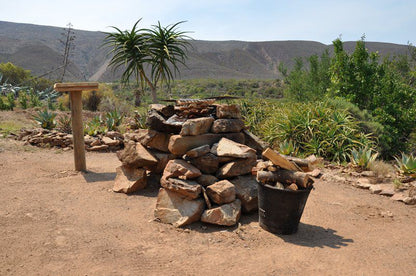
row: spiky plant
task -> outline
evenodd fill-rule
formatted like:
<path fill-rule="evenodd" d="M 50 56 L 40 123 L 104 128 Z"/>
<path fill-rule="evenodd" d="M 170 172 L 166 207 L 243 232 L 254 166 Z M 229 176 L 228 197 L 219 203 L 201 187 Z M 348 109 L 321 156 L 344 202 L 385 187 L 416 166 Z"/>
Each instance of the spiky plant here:
<path fill-rule="evenodd" d="M 364 170 L 366 170 L 370 169 L 371 164 L 375 161 L 378 156 L 378 153 L 373 151 L 371 148 L 363 147 L 362 148 L 356 149 L 357 148 L 352 149 L 350 156 L 350 161 L 352 165 Z"/>
<path fill-rule="evenodd" d="M 35 114 L 33 117 L 33 118 L 41 127 L 45 129 L 50 129 L 48 130 L 55 128 L 56 124 L 55 120 L 56 114 L 48 111 L 49 110 L 45 109 L 42 111 L 38 111 L 36 116 Z"/>
<path fill-rule="evenodd" d="M 400 158 L 396 156 L 394 157 L 396 162 L 395 166 L 399 173 L 405 175 L 411 176 L 416 178 L 416 157 L 412 154 L 408 155 L 404 153 L 402 153 L 401 158 Z"/>
<path fill-rule="evenodd" d="M 72 120 L 70 116 L 64 115 L 62 116 L 60 116 L 57 121 L 57 127 L 61 132 L 71 134 L 72 132 Z"/>

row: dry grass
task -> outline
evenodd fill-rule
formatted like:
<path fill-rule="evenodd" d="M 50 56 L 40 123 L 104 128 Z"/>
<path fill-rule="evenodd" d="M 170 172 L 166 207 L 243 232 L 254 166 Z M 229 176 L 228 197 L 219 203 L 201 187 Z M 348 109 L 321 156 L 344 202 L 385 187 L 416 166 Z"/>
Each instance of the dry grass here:
<path fill-rule="evenodd" d="M 394 166 L 384 161 L 380 160 L 374 160 L 370 165 L 370 170 L 374 172 L 375 173 L 377 177 L 384 178 L 387 176 L 389 176 L 391 177 L 395 175 L 395 170 Z"/>

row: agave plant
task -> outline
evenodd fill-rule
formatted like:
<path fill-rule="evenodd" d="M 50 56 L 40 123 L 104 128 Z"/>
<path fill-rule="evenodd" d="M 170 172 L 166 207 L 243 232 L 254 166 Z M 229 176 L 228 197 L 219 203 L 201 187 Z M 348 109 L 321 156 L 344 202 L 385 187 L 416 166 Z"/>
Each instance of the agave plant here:
<path fill-rule="evenodd" d="M 106 120 L 105 122 L 108 130 L 116 130 L 119 125 L 121 124 L 123 117 L 123 115 L 119 113 L 117 109 L 114 110 L 106 113 Z"/>
<path fill-rule="evenodd" d="M 37 115 L 33 116 L 33 118 L 42 128 L 47 129 L 53 129 L 56 125 L 55 119 L 56 115 L 55 113 L 50 112 L 46 109 L 42 110 L 44 111 L 39 111 L 38 110 Z"/>
<path fill-rule="evenodd" d="M 412 154 L 408 155 L 404 153 L 403 152 L 401 158 L 397 157 L 394 157 L 396 162 L 395 166 L 399 172 L 401 174 L 405 175 L 409 175 L 413 177 L 416 177 L 416 157 Z"/>
<path fill-rule="evenodd" d="M 371 164 L 375 161 L 378 156 L 378 153 L 373 151 L 371 148 L 363 147 L 358 149 L 354 148 L 351 150 L 351 154 L 349 155 L 350 159 L 350 161 L 353 165 L 362 169 L 365 170 L 369 169 Z"/>

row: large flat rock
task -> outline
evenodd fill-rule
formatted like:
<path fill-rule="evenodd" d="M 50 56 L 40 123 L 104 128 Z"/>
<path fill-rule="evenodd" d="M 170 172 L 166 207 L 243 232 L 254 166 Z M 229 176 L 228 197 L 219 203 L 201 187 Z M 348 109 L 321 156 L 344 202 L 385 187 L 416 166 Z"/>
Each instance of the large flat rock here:
<path fill-rule="evenodd" d="M 154 213 L 155 218 L 159 219 L 161 222 L 171 224 L 176 227 L 180 227 L 191 223 L 199 220 L 200 219 L 205 207 L 205 201 L 201 198 L 193 200 L 186 199 L 186 197 L 174 192 L 161 188 L 158 195 L 156 206 Z"/>
<path fill-rule="evenodd" d="M 120 166 L 116 168 L 116 177 L 114 182 L 113 191 L 116 192 L 126 193 L 126 194 L 135 192 L 136 191 L 145 188 L 147 184 L 147 179 L 146 170 L 141 168 L 134 168 L 127 166 Z"/>
<path fill-rule="evenodd" d="M 243 144 L 244 142 L 244 134 L 240 133 L 236 133 L 218 134 L 210 133 L 194 136 L 190 136 L 172 135 L 170 138 L 168 148 L 171 153 L 182 156 L 183 155 L 190 150 L 197 147 L 205 145 L 212 145 L 218 142 L 221 138 L 225 137 L 236 142 Z"/>
<path fill-rule="evenodd" d="M 214 118 L 210 117 L 200 117 L 202 118 L 189 119 L 182 125 L 182 129 L 181 130 L 180 135 L 185 136 L 193 136 L 208 133 L 214 121 Z"/>
<path fill-rule="evenodd" d="M 121 162 L 125 165 L 132 167 L 139 167 L 152 166 L 157 164 L 158 160 L 142 145 L 138 142 L 130 141 L 124 146 L 126 147 L 122 150 L 117 152 L 117 156 Z"/>
<path fill-rule="evenodd" d="M 239 199 L 236 199 L 234 202 L 227 204 L 222 205 L 218 207 L 206 210 L 202 213 L 201 221 L 212 224 L 227 226 L 231 226 L 237 224 L 240 218 L 241 214 L 241 203 Z"/>
<path fill-rule="evenodd" d="M 202 187 L 201 189 L 201 185 L 194 181 L 188 180 L 183 180 L 175 178 L 171 178 L 165 179 L 167 178 L 162 177 L 160 181 L 162 187 L 163 187 L 169 190 L 180 194 L 191 200 L 199 197 L 201 193 Z"/>

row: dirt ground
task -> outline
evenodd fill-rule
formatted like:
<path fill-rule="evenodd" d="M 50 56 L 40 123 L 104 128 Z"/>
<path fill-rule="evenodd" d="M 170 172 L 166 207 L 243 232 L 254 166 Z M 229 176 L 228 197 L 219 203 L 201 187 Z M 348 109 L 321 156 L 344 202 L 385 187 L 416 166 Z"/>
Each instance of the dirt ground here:
<path fill-rule="evenodd" d="M 331 183 L 319 180 L 310 195 L 297 233 L 289 236 L 278 236 L 265 231 L 259 227 L 257 213 L 243 216 L 240 225 L 229 228 L 195 223 L 183 229 L 179 229 L 154 221 L 153 213 L 158 189 L 157 182 L 151 182 L 147 188 L 132 195 L 118 194 L 111 191 L 116 167 L 120 164 L 114 153 L 87 153 L 87 165 L 89 172 L 84 174 L 73 171 L 73 152 L 33 148 L 12 140 L 0 139 L 0 275 L 228 275 L 232 274 L 247 275 L 416 275 L 416 208 L 342 183 Z"/>

